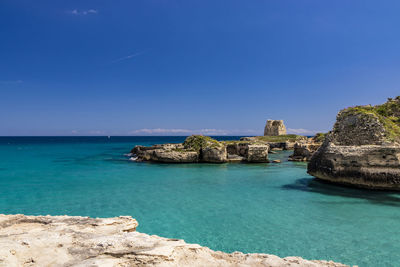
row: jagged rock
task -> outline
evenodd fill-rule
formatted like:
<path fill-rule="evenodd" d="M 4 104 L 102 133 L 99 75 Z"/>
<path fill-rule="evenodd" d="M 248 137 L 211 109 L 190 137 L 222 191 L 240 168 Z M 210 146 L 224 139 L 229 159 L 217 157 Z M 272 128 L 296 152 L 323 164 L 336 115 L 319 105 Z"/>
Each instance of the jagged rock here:
<path fill-rule="evenodd" d="M 50 216 L 0 215 L 0 266 L 14 267 L 21 266 L 153 266 L 199 266 L 269 266 L 273 267 L 282 266 L 292 267 L 297 266 L 320 267 L 324 266 L 335 267 L 345 267 L 346 265 L 330 261 L 308 260 L 298 257 L 281 258 L 275 255 L 263 254 L 246 254 L 235 252 L 230 254 L 217 251 L 195 244 L 187 244 L 182 240 L 152 236 L 134 231 L 138 225 L 136 220 L 126 216 L 111 218 L 94 219 L 86 217 Z"/>
<path fill-rule="evenodd" d="M 325 138 L 326 134 L 322 133 L 317 133 L 314 137 L 305 139 L 295 143 L 293 149 L 293 153 L 289 158 L 290 161 L 309 161 L 314 153 L 315 153 L 322 144 Z"/>
<path fill-rule="evenodd" d="M 297 142 L 304 141 L 308 139 L 306 138 L 308 137 L 291 134 L 291 135 L 262 136 L 246 137 L 242 137 L 241 136 L 240 141 L 244 141 L 268 144 L 270 148 L 270 152 L 273 148 L 280 148 L 283 150 L 290 150 L 294 149 L 294 144 Z"/>
<path fill-rule="evenodd" d="M 236 154 L 228 154 L 227 159 L 228 162 L 241 162 L 245 161 L 245 158 Z"/>
<path fill-rule="evenodd" d="M 267 122 L 264 131 L 264 136 L 273 136 L 282 135 L 286 135 L 286 128 L 283 122 L 283 120 L 267 120 Z"/>
<path fill-rule="evenodd" d="M 286 142 L 268 142 L 269 146 L 271 151 L 280 151 L 285 149 L 286 147 Z"/>
<path fill-rule="evenodd" d="M 234 143 L 228 143 L 226 146 L 228 155 L 241 155 L 239 154 L 239 150 L 238 143 L 236 142 L 232 142 Z"/>
<path fill-rule="evenodd" d="M 286 141 L 283 148 L 285 150 L 293 150 L 296 143 L 297 142 L 294 142 Z"/>
<path fill-rule="evenodd" d="M 255 163 L 264 163 L 269 162 L 268 160 L 269 144 L 253 141 L 248 141 L 244 142 L 242 141 L 238 142 L 231 143 L 227 145 L 228 156 L 235 158 L 240 157 L 245 161 L 250 163 L 254 162 Z M 230 161 L 232 160 L 227 160 Z"/>
<path fill-rule="evenodd" d="M 345 184 L 375 189 L 383 189 L 400 190 L 400 97 L 395 98 L 382 105 L 374 106 L 360 106 L 346 109 L 339 112 L 337 119 L 332 131 L 327 135 L 323 144 L 313 155 L 308 165 L 308 173 L 320 179 Z"/>
<path fill-rule="evenodd" d="M 183 144 L 168 144 L 154 145 L 149 147 L 139 146 L 135 146 L 130 152 L 137 158 L 136 161 L 150 161 L 168 163 L 194 163 L 201 162 L 220 163 L 227 162 L 227 152 L 226 147 L 224 144 L 206 136 L 189 136 Z"/>
<path fill-rule="evenodd" d="M 202 161 L 204 162 L 215 163 L 220 163 L 227 162 L 227 150 L 226 146 L 225 146 L 221 145 L 223 146 L 211 147 L 206 147 L 201 150 Z"/>
<path fill-rule="evenodd" d="M 322 144 L 323 143 L 315 143 L 311 141 L 312 142 L 304 143 L 296 143 L 294 147 L 294 151 L 292 155 L 289 158 L 289 160 L 294 161 L 308 161 L 317 150 Z"/>
<path fill-rule="evenodd" d="M 238 142 L 233 141 L 227 142 L 219 142 L 209 137 L 203 136 L 189 136 L 183 144 L 170 144 L 156 145 L 149 147 L 137 146 L 131 150 L 132 158 L 136 161 L 150 161 L 168 163 L 191 163 L 204 162 L 213 163 L 236 162 L 242 161 L 251 162 L 268 162 L 268 156 L 269 146 L 267 143 L 257 140 L 245 142 L 242 141 Z"/>
<path fill-rule="evenodd" d="M 247 162 L 261 163 L 265 163 L 269 162 L 268 157 L 268 152 L 269 146 L 264 144 L 250 144 L 252 145 L 248 145 L 247 154 L 246 158 Z"/>
<path fill-rule="evenodd" d="M 250 146 L 251 142 L 246 142 L 244 143 L 239 143 L 238 146 L 238 153 L 237 153 L 238 155 L 246 158 L 247 159 L 249 144 Z"/>
<path fill-rule="evenodd" d="M 191 163 L 198 162 L 199 158 L 199 153 L 194 151 L 181 151 L 167 150 L 157 149 L 155 150 L 154 150 L 153 154 L 150 160 L 159 162 L 168 163 Z"/>

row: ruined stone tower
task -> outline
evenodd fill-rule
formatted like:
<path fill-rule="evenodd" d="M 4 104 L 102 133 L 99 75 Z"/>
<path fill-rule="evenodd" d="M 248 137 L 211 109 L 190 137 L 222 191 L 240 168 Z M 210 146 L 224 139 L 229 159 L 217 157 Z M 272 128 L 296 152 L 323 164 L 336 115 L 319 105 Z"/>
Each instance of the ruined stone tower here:
<path fill-rule="evenodd" d="M 286 135 L 286 128 L 283 122 L 283 120 L 267 120 L 267 122 L 264 131 L 264 136 L 273 136 L 282 135 Z"/>

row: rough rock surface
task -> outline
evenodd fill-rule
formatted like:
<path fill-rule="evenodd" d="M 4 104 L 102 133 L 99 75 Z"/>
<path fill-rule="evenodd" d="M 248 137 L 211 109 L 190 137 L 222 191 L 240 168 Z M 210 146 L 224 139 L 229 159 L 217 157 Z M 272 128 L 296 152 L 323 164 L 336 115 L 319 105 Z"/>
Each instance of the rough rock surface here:
<path fill-rule="evenodd" d="M 158 150 L 154 150 L 151 160 L 160 162 L 169 163 L 187 163 L 196 162 L 199 160 L 199 156 L 197 152 L 191 151 L 182 151 L 166 150 L 156 149 Z"/>
<path fill-rule="evenodd" d="M 327 136 L 323 144 L 312 157 L 308 165 L 308 173 L 320 179 L 345 184 L 374 189 L 381 189 L 400 190 L 400 97 L 395 98 L 382 105 L 374 106 L 361 106 L 345 109 L 338 113 L 337 120 L 332 131 Z"/>
<path fill-rule="evenodd" d="M 321 145 L 321 143 L 302 143 L 298 142 L 300 143 L 295 143 L 294 147 L 294 151 L 292 155 L 289 158 L 289 160 L 294 161 L 309 161 L 312 156 L 317 150 Z"/>
<path fill-rule="evenodd" d="M 220 163 L 227 162 L 227 150 L 226 146 L 220 146 L 218 147 L 207 147 L 203 149 L 202 148 L 201 155 L 202 153 L 201 157 L 203 162 L 216 163 Z"/>
<path fill-rule="evenodd" d="M 279 148 L 283 150 L 292 149 L 294 148 L 290 148 L 292 142 L 287 141 L 283 142 L 278 142 L 264 141 L 259 139 L 259 137 L 241 137 L 240 140 L 249 143 L 247 144 L 256 143 L 267 144 L 269 147 L 270 152 L 272 149 Z M 294 146 L 294 142 L 293 145 Z"/>
<path fill-rule="evenodd" d="M 264 163 L 268 162 L 268 154 L 269 146 L 267 143 L 254 140 L 247 142 L 229 141 L 231 142 L 219 142 L 207 136 L 190 136 L 181 144 L 170 144 L 154 145 L 150 147 L 136 146 L 131 150 L 132 159 L 136 159 L 136 161 L 150 161 L 168 163 L 202 163 L 200 162 L 211 163 L 238 162 L 249 162 Z"/>
<path fill-rule="evenodd" d="M 52 216 L 0 215 L 0 265 L 9 267 L 18 266 L 244 266 L 304 266 L 315 267 L 319 266 L 342 267 L 346 265 L 330 261 L 306 260 L 299 257 L 291 257 L 281 258 L 273 255 L 263 254 L 245 254 L 238 252 L 229 254 L 212 250 L 195 244 L 187 244 L 183 240 L 164 238 L 141 233 L 134 231 L 138 225 L 137 221 L 129 217 L 123 217 L 96 219 L 84 217 Z"/>
<path fill-rule="evenodd" d="M 264 131 L 264 136 L 273 136 L 282 135 L 286 135 L 286 128 L 283 122 L 283 120 L 267 120 L 267 122 Z"/>
<path fill-rule="evenodd" d="M 246 158 L 248 162 L 257 162 L 262 163 L 269 162 L 268 157 L 268 152 L 269 146 L 265 144 L 251 144 L 253 145 L 248 145 L 247 153 L 247 157 Z"/>
<path fill-rule="evenodd" d="M 131 154 L 135 155 L 140 161 L 154 161 L 166 163 L 187 163 L 198 162 L 199 158 L 199 154 L 194 151 L 184 151 L 182 144 L 164 144 L 160 145 L 156 145 L 149 147 L 140 146 L 136 146 L 131 150 Z"/>
<path fill-rule="evenodd" d="M 321 146 L 326 134 L 318 133 L 317 135 L 312 138 L 308 138 L 308 139 L 297 142 L 294 144 L 293 153 L 289 158 L 290 161 L 309 161 L 314 153 L 318 150 L 320 146 Z"/>

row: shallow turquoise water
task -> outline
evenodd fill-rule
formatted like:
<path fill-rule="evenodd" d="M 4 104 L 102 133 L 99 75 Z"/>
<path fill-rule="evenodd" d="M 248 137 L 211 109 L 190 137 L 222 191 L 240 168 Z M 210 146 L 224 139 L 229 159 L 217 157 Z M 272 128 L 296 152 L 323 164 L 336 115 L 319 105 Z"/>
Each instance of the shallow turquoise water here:
<path fill-rule="evenodd" d="M 129 162 L 125 156 L 134 145 L 183 141 L 182 137 L 144 138 L 137 137 L 115 138 L 5 138 L 0 138 L 0 213 L 10 214 L 19 213 L 35 215 L 77 215 L 99 217 L 130 215 L 140 221 L 138 231 L 167 237 L 182 238 L 191 243 L 196 243 L 218 250 L 226 251 L 261 252 L 285 256 L 300 256 L 310 259 L 324 259 L 362 266 L 400 266 L 400 194 L 392 192 L 377 192 L 339 187 L 319 182 L 306 174 L 306 165 L 302 163 L 284 162 L 280 164 L 196 164 L 173 165 Z M 272 156 L 285 160 L 290 152 L 283 152 Z"/>

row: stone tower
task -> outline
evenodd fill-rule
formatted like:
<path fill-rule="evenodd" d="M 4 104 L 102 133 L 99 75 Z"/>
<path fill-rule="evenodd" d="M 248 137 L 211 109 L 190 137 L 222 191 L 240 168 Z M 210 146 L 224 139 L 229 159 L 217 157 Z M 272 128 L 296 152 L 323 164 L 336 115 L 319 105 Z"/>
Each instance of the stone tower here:
<path fill-rule="evenodd" d="M 264 136 L 271 136 L 286 135 L 286 128 L 283 122 L 283 120 L 267 120 L 267 122 L 264 131 Z"/>

